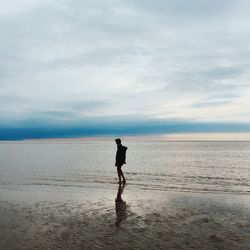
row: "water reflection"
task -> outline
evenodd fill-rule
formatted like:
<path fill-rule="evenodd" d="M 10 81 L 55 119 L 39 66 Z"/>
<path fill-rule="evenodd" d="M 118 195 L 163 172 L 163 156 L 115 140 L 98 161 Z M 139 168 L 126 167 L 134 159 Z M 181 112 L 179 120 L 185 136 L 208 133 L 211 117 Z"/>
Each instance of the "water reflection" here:
<path fill-rule="evenodd" d="M 121 197 L 124 190 L 125 184 L 121 184 L 121 182 L 118 187 L 117 197 L 116 197 L 115 201 L 116 217 L 116 225 L 118 228 L 121 224 L 121 222 L 127 218 L 127 206 L 125 201 Z"/>

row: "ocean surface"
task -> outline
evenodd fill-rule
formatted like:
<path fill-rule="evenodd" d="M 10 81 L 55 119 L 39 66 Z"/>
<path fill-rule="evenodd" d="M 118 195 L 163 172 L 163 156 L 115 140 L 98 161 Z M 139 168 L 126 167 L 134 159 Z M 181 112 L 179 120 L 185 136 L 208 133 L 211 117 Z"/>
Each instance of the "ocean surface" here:
<path fill-rule="evenodd" d="M 201 193 L 225 193 L 245 195 L 250 193 L 250 142 L 191 142 L 123 141 L 128 148 L 127 155 L 127 164 L 123 166 L 128 185 L 140 189 L 145 189 L 167 191 Z M 2 190 L 11 188 L 20 190 L 28 187 L 63 187 L 78 188 L 85 187 L 106 188 L 117 183 L 116 169 L 114 162 L 116 147 L 114 141 L 108 140 L 87 141 L 75 140 L 33 140 L 35 141 L 5 142 L 0 142 L 0 186 Z"/>

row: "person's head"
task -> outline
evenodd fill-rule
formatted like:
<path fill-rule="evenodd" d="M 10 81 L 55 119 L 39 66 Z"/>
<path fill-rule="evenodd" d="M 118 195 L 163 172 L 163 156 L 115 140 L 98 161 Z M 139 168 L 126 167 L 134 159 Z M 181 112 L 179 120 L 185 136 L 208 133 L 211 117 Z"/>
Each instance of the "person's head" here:
<path fill-rule="evenodd" d="M 121 140 L 122 139 L 118 138 L 116 139 L 115 140 L 116 144 L 119 145 L 121 144 Z"/>

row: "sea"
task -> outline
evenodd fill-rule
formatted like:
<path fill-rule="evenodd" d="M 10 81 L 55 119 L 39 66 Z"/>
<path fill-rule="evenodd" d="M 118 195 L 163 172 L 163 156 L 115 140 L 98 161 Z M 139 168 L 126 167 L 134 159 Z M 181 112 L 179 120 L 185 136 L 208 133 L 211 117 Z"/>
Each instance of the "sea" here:
<path fill-rule="evenodd" d="M 122 167 L 126 177 L 128 185 L 137 189 L 181 192 L 204 193 L 222 193 L 245 195 L 250 195 L 250 142 L 197 141 L 193 142 L 155 141 L 142 141 L 124 140 L 123 144 L 128 147 L 126 164 Z M 48 140 L 4 141 L 0 142 L 0 189 L 15 189 L 20 190 L 30 187 L 59 187 L 79 188 L 83 187 L 106 188 L 113 187 L 118 182 L 115 164 L 116 145 L 113 140 Z"/>

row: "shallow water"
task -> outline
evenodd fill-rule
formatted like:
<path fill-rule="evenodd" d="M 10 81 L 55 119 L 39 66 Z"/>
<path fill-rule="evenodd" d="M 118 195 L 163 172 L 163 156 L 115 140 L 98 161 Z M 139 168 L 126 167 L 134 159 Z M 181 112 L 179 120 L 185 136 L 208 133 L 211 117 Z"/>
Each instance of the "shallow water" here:
<path fill-rule="evenodd" d="M 250 194 L 250 142 L 144 142 L 128 141 L 123 143 L 128 147 L 127 158 L 127 164 L 123 166 L 124 171 L 127 177 L 129 184 L 141 189 L 188 192 L 230 193 L 237 194 Z M 114 160 L 116 147 L 113 141 L 81 141 L 67 140 L 57 141 L 50 140 L 46 141 L 0 142 L 0 180 L 1 188 L 8 188 L 13 185 L 26 186 L 24 185 L 41 186 L 58 186 L 74 188 L 75 187 L 100 187 L 112 185 L 116 182 L 116 170 L 114 166 Z"/>

